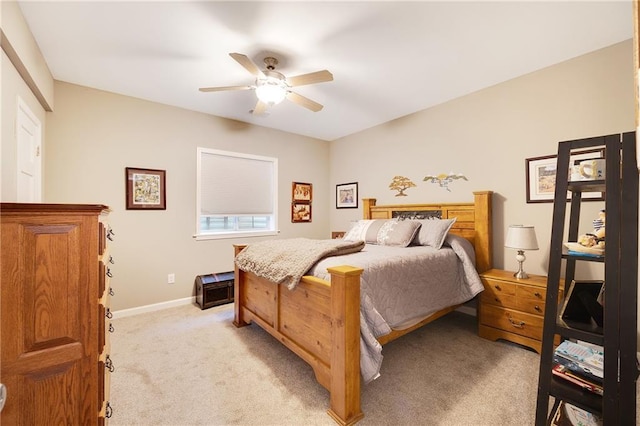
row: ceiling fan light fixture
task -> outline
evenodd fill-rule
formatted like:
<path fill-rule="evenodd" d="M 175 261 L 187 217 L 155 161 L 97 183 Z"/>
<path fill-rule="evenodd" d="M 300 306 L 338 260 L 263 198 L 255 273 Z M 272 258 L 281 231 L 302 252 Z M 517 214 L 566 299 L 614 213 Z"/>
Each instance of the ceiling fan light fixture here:
<path fill-rule="evenodd" d="M 267 75 L 266 77 L 257 79 L 256 84 L 256 95 L 260 101 L 269 105 L 274 105 L 278 104 L 284 100 L 288 91 L 288 87 L 283 78 L 276 77 Z"/>

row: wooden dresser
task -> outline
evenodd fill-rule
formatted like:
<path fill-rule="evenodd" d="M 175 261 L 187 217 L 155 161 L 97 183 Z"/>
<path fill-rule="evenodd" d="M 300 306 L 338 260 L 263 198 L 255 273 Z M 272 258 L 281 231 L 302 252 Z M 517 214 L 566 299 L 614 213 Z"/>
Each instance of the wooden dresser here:
<path fill-rule="evenodd" d="M 481 294 L 478 305 L 479 336 L 490 340 L 505 339 L 531 348 L 540 353 L 541 347 L 545 305 L 547 277 L 530 274 L 528 279 L 516 279 L 513 272 L 493 269 L 480 274 L 485 289 Z"/>
<path fill-rule="evenodd" d="M 7 425 L 71 424 L 76 425 L 104 424 L 108 415 L 108 325 L 104 319 L 108 309 L 107 241 L 112 235 L 104 223 L 109 208 L 102 205 L 69 205 L 2 203 L 0 207 L 1 240 L 0 341 L 0 377 L 7 390 L 6 404 L 0 415 L 0 423 Z"/>

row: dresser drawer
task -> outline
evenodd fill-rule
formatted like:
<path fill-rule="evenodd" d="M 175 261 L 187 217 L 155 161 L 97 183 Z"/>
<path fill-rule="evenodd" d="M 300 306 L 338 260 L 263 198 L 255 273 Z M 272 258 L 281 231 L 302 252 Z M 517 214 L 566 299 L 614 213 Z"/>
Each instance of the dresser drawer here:
<path fill-rule="evenodd" d="M 531 299 L 517 298 L 516 303 L 515 309 L 528 313 L 543 316 L 544 314 L 545 304 L 546 303 Z"/>
<path fill-rule="evenodd" d="M 483 303 L 494 305 L 507 308 L 518 309 L 518 305 L 516 296 L 512 295 L 501 294 L 500 292 L 492 292 L 485 290 L 480 296 Z"/>
<path fill-rule="evenodd" d="M 516 296 L 520 299 L 527 299 L 539 301 L 544 303 L 546 296 L 546 289 L 538 287 L 519 285 L 516 289 Z"/>
<path fill-rule="evenodd" d="M 489 278 L 483 278 L 482 281 L 485 287 L 485 293 L 494 296 L 502 297 L 505 296 L 516 296 L 516 284 L 498 280 L 494 280 Z"/>
<path fill-rule="evenodd" d="M 499 307 L 491 305 L 484 305 L 481 310 L 479 319 L 481 324 L 537 340 L 541 340 L 543 327 L 543 318 L 539 316 Z"/>

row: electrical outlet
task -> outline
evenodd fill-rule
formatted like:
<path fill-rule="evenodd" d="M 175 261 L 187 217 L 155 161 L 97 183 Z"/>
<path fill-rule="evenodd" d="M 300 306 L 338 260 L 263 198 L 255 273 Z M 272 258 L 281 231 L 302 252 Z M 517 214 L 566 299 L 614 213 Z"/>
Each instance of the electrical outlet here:
<path fill-rule="evenodd" d="M 174 284 L 175 282 L 175 274 L 173 273 L 169 273 L 167 277 L 167 283 L 170 284 Z"/>

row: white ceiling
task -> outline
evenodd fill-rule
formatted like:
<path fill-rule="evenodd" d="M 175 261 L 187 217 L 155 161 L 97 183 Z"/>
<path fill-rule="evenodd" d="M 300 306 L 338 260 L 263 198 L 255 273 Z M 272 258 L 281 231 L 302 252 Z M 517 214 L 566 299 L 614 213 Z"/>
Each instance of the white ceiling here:
<path fill-rule="evenodd" d="M 500 1 L 386 2 L 370 1 L 340 2 L 317 1 L 312 2 L 120 1 L 50 1 L 20 1 L 21 9 L 55 79 L 326 140 L 333 140 L 475 91 L 633 37 L 632 1 Z M 334 74 L 334 81 L 296 88 L 294 91 L 324 105 L 324 109 L 315 113 L 285 100 L 262 117 L 249 114 L 256 102 L 254 91 L 201 93 L 199 86 L 253 85 L 254 78 L 228 55 L 231 51 L 246 54 L 260 67 L 267 51 L 282 62 L 276 70 L 290 76 L 326 69 Z"/>

